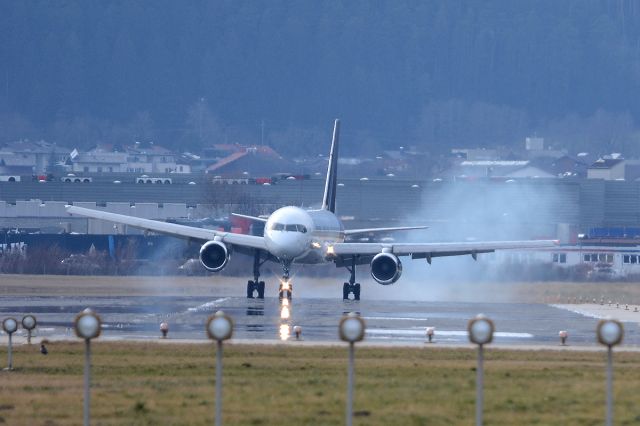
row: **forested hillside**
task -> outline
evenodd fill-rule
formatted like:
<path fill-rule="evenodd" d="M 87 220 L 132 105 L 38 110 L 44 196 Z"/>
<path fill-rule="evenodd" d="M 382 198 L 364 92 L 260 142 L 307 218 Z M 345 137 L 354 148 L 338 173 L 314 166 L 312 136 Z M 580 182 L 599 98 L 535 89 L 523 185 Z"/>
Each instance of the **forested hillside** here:
<path fill-rule="evenodd" d="M 0 10 L 0 142 L 25 137 L 42 137 L 67 146 L 90 146 L 97 141 L 126 143 L 134 139 L 154 140 L 173 148 L 195 149 L 209 142 L 267 143 L 292 154 L 325 152 L 333 117 L 342 117 L 350 152 L 412 144 L 439 153 L 452 146 L 516 145 L 534 132 L 552 142 L 576 150 L 640 152 L 637 133 L 640 112 L 640 2 L 628 0 L 515 1 L 511 0 L 391 1 L 342 0 L 324 1 L 89 1 L 3 1 Z"/>

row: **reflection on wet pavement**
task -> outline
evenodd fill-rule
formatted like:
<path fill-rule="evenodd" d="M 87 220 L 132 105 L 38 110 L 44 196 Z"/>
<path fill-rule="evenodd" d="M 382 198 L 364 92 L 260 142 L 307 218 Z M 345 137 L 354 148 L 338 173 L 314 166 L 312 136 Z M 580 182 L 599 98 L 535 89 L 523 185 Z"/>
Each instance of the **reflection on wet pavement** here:
<path fill-rule="evenodd" d="M 90 307 L 100 314 L 104 323 L 104 336 L 127 338 L 160 338 L 159 324 L 165 320 L 170 326 L 169 338 L 206 339 L 204 325 L 208 316 L 221 309 L 233 318 L 235 323 L 234 338 L 265 340 L 290 340 L 293 326 L 299 325 L 304 328 L 304 341 L 338 341 L 337 326 L 341 316 L 352 311 L 361 314 L 367 323 L 367 341 L 424 343 L 426 327 L 435 327 L 434 341 L 441 343 L 463 343 L 467 341 L 466 332 L 467 320 L 482 312 L 496 322 L 496 342 L 506 344 L 555 344 L 558 340 L 558 330 L 569 330 L 571 345 L 593 345 L 596 320 L 576 313 L 541 304 L 473 303 L 363 300 L 359 301 L 344 301 L 340 299 L 313 299 L 295 298 L 291 301 L 268 298 L 263 300 L 228 297 L 188 297 L 184 296 L 124 297 L 2 297 L 0 301 L 0 319 L 11 315 L 20 318 L 27 313 L 36 314 L 38 321 L 38 332 L 41 336 L 68 335 L 75 315 L 86 307 Z M 625 344 L 640 344 L 638 324 L 625 324 Z"/>

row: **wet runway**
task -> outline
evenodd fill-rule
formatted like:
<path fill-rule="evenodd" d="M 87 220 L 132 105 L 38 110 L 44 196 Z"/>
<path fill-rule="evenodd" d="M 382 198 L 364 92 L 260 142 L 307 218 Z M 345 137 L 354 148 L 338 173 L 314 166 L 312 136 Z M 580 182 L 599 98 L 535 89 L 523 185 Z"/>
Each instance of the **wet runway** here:
<path fill-rule="evenodd" d="M 496 325 L 495 342 L 507 345 L 554 345 L 558 343 L 558 330 L 569 330 L 569 342 L 573 345 L 594 346 L 594 332 L 597 319 L 543 304 L 481 303 L 363 300 L 359 302 L 336 299 L 298 298 L 285 305 L 275 298 L 256 300 L 234 297 L 187 297 L 183 296 L 91 297 L 48 296 L 44 297 L 6 296 L 0 300 L 0 318 L 12 316 L 18 319 L 29 313 L 36 315 L 38 322 L 38 336 L 56 338 L 73 335 L 71 328 L 76 314 L 88 306 L 101 315 L 104 325 L 103 336 L 108 338 L 137 339 L 158 339 L 159 325 L 164 320 L 170 325 L 169 337 L 173 339 L 205 339 L 204 324 L 208 316 L 220 309 L 231 315 L 235 322 L 234 338 L 254 340 L 292 340 L 292 326 L 302 325 L 304 341 L 337 342 L 337 325 L 342 315 L 352 311 L 360 313 L 368 323 L 366 339 L 370 342 L 414 344 L 425 342 L 425 327 L 435 327 L 435 341 L 441 344 L 467 344 L 466 328 L 468 320 L 477 314 L 482 313 L 493 319 Z M 625 345 L 640 345 L 638 324 L 626 323 Z"/>

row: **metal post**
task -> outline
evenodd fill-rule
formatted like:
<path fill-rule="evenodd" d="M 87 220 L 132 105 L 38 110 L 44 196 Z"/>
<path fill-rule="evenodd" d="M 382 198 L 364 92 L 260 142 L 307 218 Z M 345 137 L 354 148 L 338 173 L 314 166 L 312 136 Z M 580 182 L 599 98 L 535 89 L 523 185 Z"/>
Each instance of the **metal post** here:
<path fill-rule="evenodd" d="M 31 344 L 32 330 L 30 329 L 28 329 L 28 333 L 27 342 L 29 344 Z"/>
<path fill-rule="evenodd" d="M 354 376 L 354 342 L 350 342 L 349 345 L 348 377 L 347 407 L 346 408 L 346 426 L 352 426 L 353 408 L 353 398 Z"/>
<path fill-rule="evenodd" d="M 217 340 L 216 365 L 216 386 L 215 417 L 215 426 L 222 426 L 222 369 L 223 368 L 222 361 L 223 357 L 222 356 L 223 346 L 221 340 Z"/>
<path fill-rule="evenodd" d="M 483 422 L 483 345 L 479 343 L 478 348 L 478 363 L 477 368 L 476 391 L 476 426 L 482 426 Z"/>
<path fill-rule="evenodd" d="M 613 378 L 612 348 L 609 344 L 607 354 L 607 361 L 606 384 L 606 426 L 613 426 L 613 384 L 612 386 Z"/>
<path fill-rule="evenodd" d="M 14 333 L 9 333 L 8 336 L 8 370 L 12 370 L 13 369 L 12 364 L 12 334 Z"/>
<path fill-rule="evenodd" d="M 83 423 L 84 426 L 89 426 L 90 422 L 90 384 L 91 380 L 90 375 L 91 367 L 90 339 L 85 339 L 85 355 L 84 378 L 84 390 Z"/>

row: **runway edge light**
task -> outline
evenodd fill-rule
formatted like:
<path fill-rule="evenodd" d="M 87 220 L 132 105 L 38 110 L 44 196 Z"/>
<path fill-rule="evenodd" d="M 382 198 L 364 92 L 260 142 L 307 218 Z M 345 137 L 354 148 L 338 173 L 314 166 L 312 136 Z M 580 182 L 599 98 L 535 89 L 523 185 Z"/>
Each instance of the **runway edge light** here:
<path fill-rule="evenodd" d="M 621 322 L 610 318 L 606 318 L 599 321 L 596 328 L 598 342 L 607 347 L 606 378 L 606 403 L 605 424 L 609 426 L 613 425 L 613 346 L 620 344 L 623 340 L 624 330 L 623 326 Z"/>
<path fill-rule="evenodd" d="M 483 370 L 484 358 L 484 345 L 492 342 L 495 327 L 493 321 L 482 314 L 479 314 L 468 322 L 468 336 L 470 341 L 478 345 L 476 377 L 476 425 L 479 426 L 483 425 L 483 410 L 484 400 L 483 387 L 484 374 Z"/>
<path fill-rule="evenodd" d="M 597 329 L 597 334 L 598 342 L 603 345 L 611 347 L 619 344 L 623 341 L 624 329 L 622 324 L 620 321 L 609 318 L 607 318 L 598 322 Z"/>
<path fill-rule="evenodd" d="M 89 308 L 87 308 L 77 315 L 74 322 L 76 336 L 87 340 L 99 337 L 101 333 L 101 319 L 94 311 Z"/>
<path fill-rule="evenodd" d="M 215 426 L 222 426 L 222 397 L 223 387 L 222 389 L 223 364 L 222 360 L 223 354 L 223 342 L 231 337 L 233 333 L 233 322 L 231 318 L 222 311 L 217 311 L 215 314 L 210 316 L 206 323 L 206 331 L 209 338 L 217 342 L 216 359 L 215 399 Z"/>
<path fill-rule="evenodd" d="M 568 337 L 568 331 L 564 330 L 560 330 L 558 334 L 560 338 L 561 342 L 562 345 L 566 345 L 566 341 Z"/>
<path fill-rule="evenodd" d="M 473 343 L 480 345 L 491 343 L 492 341 L 495 328 L 494 322 L 482 314 L 480 314 L 468 322 L 468 330 L 469 340 Z"/>
<path fill-rule="evenodd" d="M 231 318 L 226 314 L 222 311 L 217 311 L 216 313 L 208 318 L 206 328 L 207 334 L 210 339 L 220 341 L 226 340 L 231 338 L 233 333 L 233 322 Z"/>
<path fill-rule="evenodd" d="M 363 340 L 366 328 L 364 320 L 355 312 L 351 312 L 341 318 L 339 325 L 339 333 L 340 339 L 349 343 L 348 367 L 346 413 L 346 426 L 352 426 L 353 410 L 354 373 L 354 351 L 355 343 Z"/>
<path fill-rule="evenodd" d="M 8 367 L 4 369 L 10 371 L 13 369 L 12 356 L 12 335 L 17 331 L 18 325 L 17 321 L 13 318 L 9 317 L 4 319 L 2 323 L 2 327 L 4 331 L 8 334 Z"/>
<path fill-rule="evenodd" d="M 85 354 L 84 377 L 83 421 L 83 425 L 88 426 L 90 421 L 90 399 L 91 395 L 90 391 L 91 381 L 91 339 L 99 337 L 101 330 L 101 319 L 92 309 L 86 308 L 76 316 L 74 323 L 75 332 L 77 336 L 85 340 Z"/>
<path fill-rule="evenodd" d="M 435 327 L 427 327 L 426 330 L 426 335 L 428 339 L 428 343 L 432 343 L 435 332 Z"/>
<path fill-rule="evenodd" d="M 160 325 L 160 329 L 162 336 L 162 338 L 166 338 L 169 330 L 169 326 L 167 322 L 162 322 Z"/>
<path fill-rule="evenodd" d="M 365 328 L 365 322 L 360 316 L 353 312 L 352 312 L 342 318 L 339 324 L 339 335 L 341 340 L 352 343 L 364 340 Z"/>
<path fill-rule="evenodd" d="M 22 323 L 23 328 L 27 330 L 27 343 L 31 345 L 32 331 L 37 325 L 37 321 L 34 315 L 27 315 L 22 318 L 21 324 Z"/>

